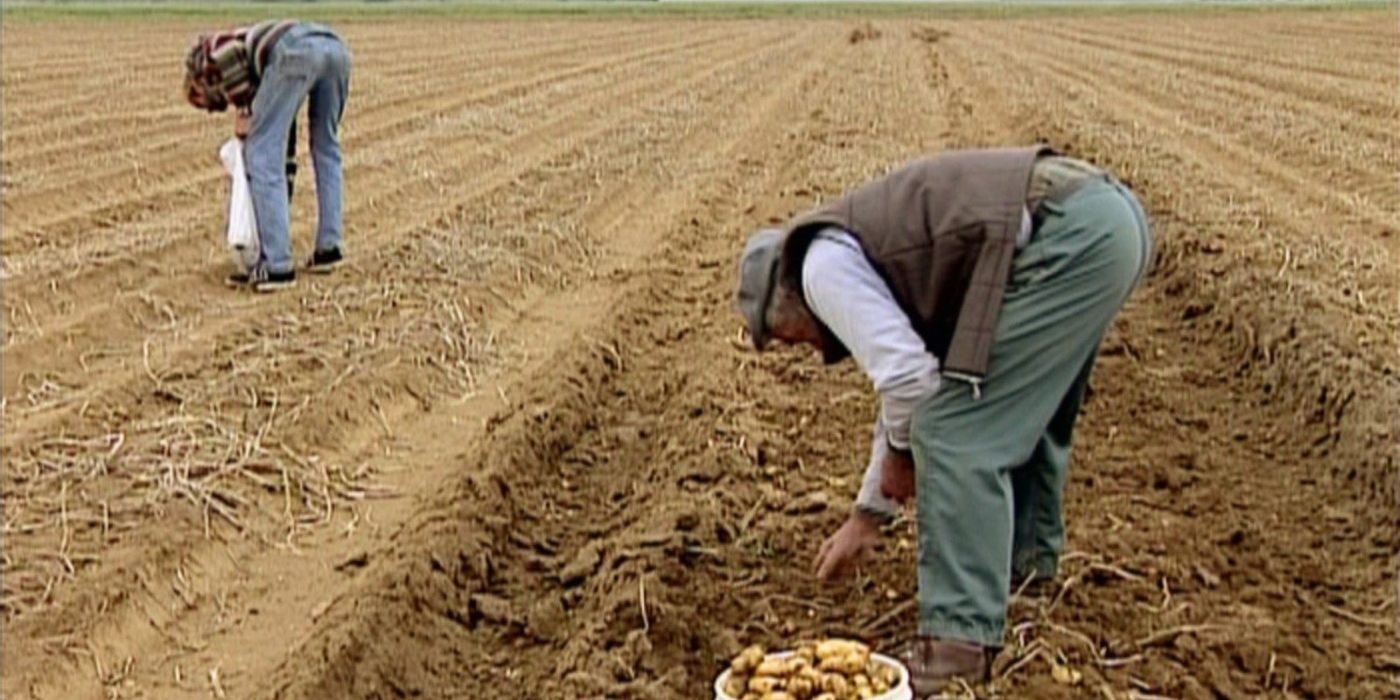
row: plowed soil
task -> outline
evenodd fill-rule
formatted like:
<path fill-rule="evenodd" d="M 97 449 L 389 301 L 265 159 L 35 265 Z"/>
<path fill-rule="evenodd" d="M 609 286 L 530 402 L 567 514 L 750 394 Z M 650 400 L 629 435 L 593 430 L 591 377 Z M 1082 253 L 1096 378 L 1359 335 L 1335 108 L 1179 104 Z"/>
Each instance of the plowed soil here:
<path fill-rule="evenodd" d="M 178 59 L 197 21 L 6 18 L 3 60 L 4 471 L 3 692 L 5 698 L 369 697 L 698 698 L 739 645 L 820 634 L 856 635 L 895 652 L 914 632 L 912 523 L 900 521 L 856 578 L 825 587 L 808 570 L 818 544 L 841 521 L 858 484 L 876 402 L 856 368 L 826 369 L 804 352 L 749 353 L 730 303 L 734 258 L 749 230 L 787 217 L 909 158 L 943 148 L 1045 141 L 1113 168 L 1141 195 L 1156 223 L 1158 266 L 1108 336 L 1080 427 L 1068 495 L 1069 550 L 1060 579 L 1017 596 L 1008 643 L 982 696 L 1053 698 L 1400 698 L 1400 514 L 1400 219 L 1396 11 L 1215 12 L 983 19 L 584 19 L 344 18 L 356 68 L 344 130 L 348 268 L 274 297 L 223 288 L 222 175 L 214 153 L 231 128 L 178 101 Z M 296 245 L 305 254 L 315 213 L 308 163 L 293 204 Z M 1076 686 L 1054 680 L 1057 663 L 1083 674 Z"/>

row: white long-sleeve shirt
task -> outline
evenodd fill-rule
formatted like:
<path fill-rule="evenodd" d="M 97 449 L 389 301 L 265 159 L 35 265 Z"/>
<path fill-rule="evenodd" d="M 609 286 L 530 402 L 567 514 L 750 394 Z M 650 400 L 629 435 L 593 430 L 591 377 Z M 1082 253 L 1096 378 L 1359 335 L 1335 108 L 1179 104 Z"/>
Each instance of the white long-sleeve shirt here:
<path fill-rule="evenodd" d="M 892 516 L 898 513 L 898 504 L 884 497 L 880 489 L 881 466 L 890 446 L 908 450 L 910 421 L 916 407 L 936 392 L 940 384 L 939 359 L 930 352 L 852 234 L 832 226 L 817 233 L 807 251 L 802 268 L 803 294 L 810 309 L 843 344 L 873 384 L 881 399 L 881 410 L 875 426 L 869 462 L 856 503 L 861 508 Z M 1023 211 L 1023 224 L 1015 243 L 1018 249 L 1028 243 L 1032 229 L 1029 214 Z"/>
<path fill-rule="evenodd" d="M 883 279 L 879 276 L 852 235 L 835 227 L 818 232 L 807 251 L 802 268 L 803 294 L 810 309 L 843 344 L 859 366 L 871 380 L 881 399 L 880 418 L 876 421 L 869 462 L 856 503 L 860 507 L 888 515 L 897 514 L 898 504 L 884 497 L 880 488 L 881 465 L 890 444 L 907 450 L 910 418 L 916 405 L 936 392 L 940 382 L 938 359 L 928 351 Z"/>

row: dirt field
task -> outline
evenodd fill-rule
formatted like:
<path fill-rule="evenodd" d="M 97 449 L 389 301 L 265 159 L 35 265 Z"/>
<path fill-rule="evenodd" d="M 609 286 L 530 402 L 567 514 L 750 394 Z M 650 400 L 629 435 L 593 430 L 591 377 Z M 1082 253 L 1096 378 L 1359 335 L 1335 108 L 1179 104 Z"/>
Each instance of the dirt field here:
<path fill-rule="evenodd" d="M 1156 221 L 1159 266 L 1107 338 L 1078 436 L 1069 499 L 1070 550 L 1060 580 L 1016 599 L 1008 643 L 984 696 L 1051 698 L 1400 698 L 1400 487 L 1400 225 L 1396 14 L 1390 11 L 847 19 L 588 18 L 584 19 L 343 18 L 356 65 L 344 131 L 348 270 L 266 298 L 223 288 L 220 144 L 232 127 L 178 101 L 179 55 L 200 21 L 5 18 L 3 58 L 4 504 L 4 698 L 697 698 L 738 645 L 819 633 L 855 634 L 895 651 L 914 630 L 911 523 L 891 526 L 885 549 L 851 582 L 823 588 L 807 570 L 819 541 L 840 522 L 859 481 L 875 399 L 854 367 L 829 372 L 804 353 L 747 353 L 730 302 L 733 259 L 746 235 L 915 155 L 946 147 L 1047 141 L 1111 167 L 1142 195 Z M 315 209 L 305 155 L 293 215 L 298 256 L 306 254 Z M 1051 659 L 1083 672 L 1078 687 L 1053 680 Z"/>

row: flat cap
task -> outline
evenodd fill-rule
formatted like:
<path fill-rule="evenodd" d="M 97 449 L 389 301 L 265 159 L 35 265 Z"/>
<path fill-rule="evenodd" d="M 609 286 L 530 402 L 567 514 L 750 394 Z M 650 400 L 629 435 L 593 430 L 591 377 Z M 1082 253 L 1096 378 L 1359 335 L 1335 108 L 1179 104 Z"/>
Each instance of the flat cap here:
<path fill-rule="evenodd" d="M 776 284 L 777 270 L 785 234 L 779 229 L 763 229 L 750 236 L 739 261 L 736 300 L 737 306 L 744 319 L 755 348 L 761 351 L 769 340 L 770 330 L 767 325 L 767 312 Z"/>

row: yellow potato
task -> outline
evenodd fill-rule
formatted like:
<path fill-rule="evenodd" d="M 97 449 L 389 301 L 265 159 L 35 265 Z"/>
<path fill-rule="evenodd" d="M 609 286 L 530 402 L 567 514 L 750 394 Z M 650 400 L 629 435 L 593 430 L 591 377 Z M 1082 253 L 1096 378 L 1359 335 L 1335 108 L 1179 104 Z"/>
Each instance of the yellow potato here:
<path fill-rule="evenodd" d="M 750 679 L 748 685 L 749 691 L 761 694 L 767 694 L 781 689 L 784 683 L 783 679 L 769 676 L 757 676 Z"/>
<path fill-rule="evenodd" d="M 823 658 L 819 665 L 820 670 L 838 673 L 848 676 L 853 676 L 862 672 L 866 664 L 862 657 L 854 654 L 839 656 L 832 656 Z"/>
<path fill-rule="evenodd" d="M 748 681 L 748 677 L 743 675 L 737 674 L 731 672 L 731 674 L 724 684 L 723 689 L 726 694 L 732 697 L 738 698 L 746 693 Z"/>
<path fill-rule="evenodd" d="M 875 662 L 871 664 L 875 669 L 872 676 L 878 678 L 891 688 L 897 685 L 900 679 L 900 675 L 898 671 L 894 666 Z"/>
<path fill-rule="evenodd" d="M 829 693 L 822 693 L 811 699 L 814 700 L 838 700 L 836 695 Z"/>
<path fill-rule="evenodd" d="M 731 661 L 731 669 L 735 674 L 750 675 L 764 659 L 766 654 L 761 646 L 753 645 L 744 650 Z"/>
<path fill-rule="evenodd" d="M 871 687 L 872 685 L 870 678 L 864 673 L 858 673 L 851 677 L 852 683 L 858 688 L 867 687 Z"/>
<path fill-rule="evenodd" d="M 763 660 L 757 667 L 754 673 L 758 676 L 786 677 L 792 674 L 793 670 L 793 664 L 786 659 L 773 658 L 771 657 Z"/>
<path fill-rule="evenodd" d="M 795 676 L 787 679 L 785 690 L 798 698 L 803 699 L 810 697 L 817 688 L 809 679 L 801 677 Z"/>
<path fill-rule="evenodd" d="M 849 693 L 852 688 L 851 684 L 844 676 L 834 673 L 825 673 L 822 678 L 821 689 L 827 693 L 831 693 L 844 698 Z"/>
<path fill-rule="evenodd" d="M 853 640 L 839 639 L 828 639 L 817 643 L 815 647 L 816 656 L 821 660 L 831 656 L 843 656 L 855 652 L 869 653 L 869 648 L 862 643 Z"/>
<path fill-rule="evenodd" d="M 875 697 L 876 694 L 874 690 L 868 686 L 857 688 L 857 697 L 861 700 L 869 700 Z"/>
<path fill-rule="evenodd" d="M 793 696 L 786 692 L 780 691 L 776 691 L 765 694 L 761 698 L 761 700 L 797 700 Z"/>
<path fill-rule="evenodd" d="M 799 658 L 804 660 L 809 664 L 815 664 L 817 659 L 816 649 L 816 645 L 811 643 L 800 645 L 795 651 L 795 658 Z"/>

